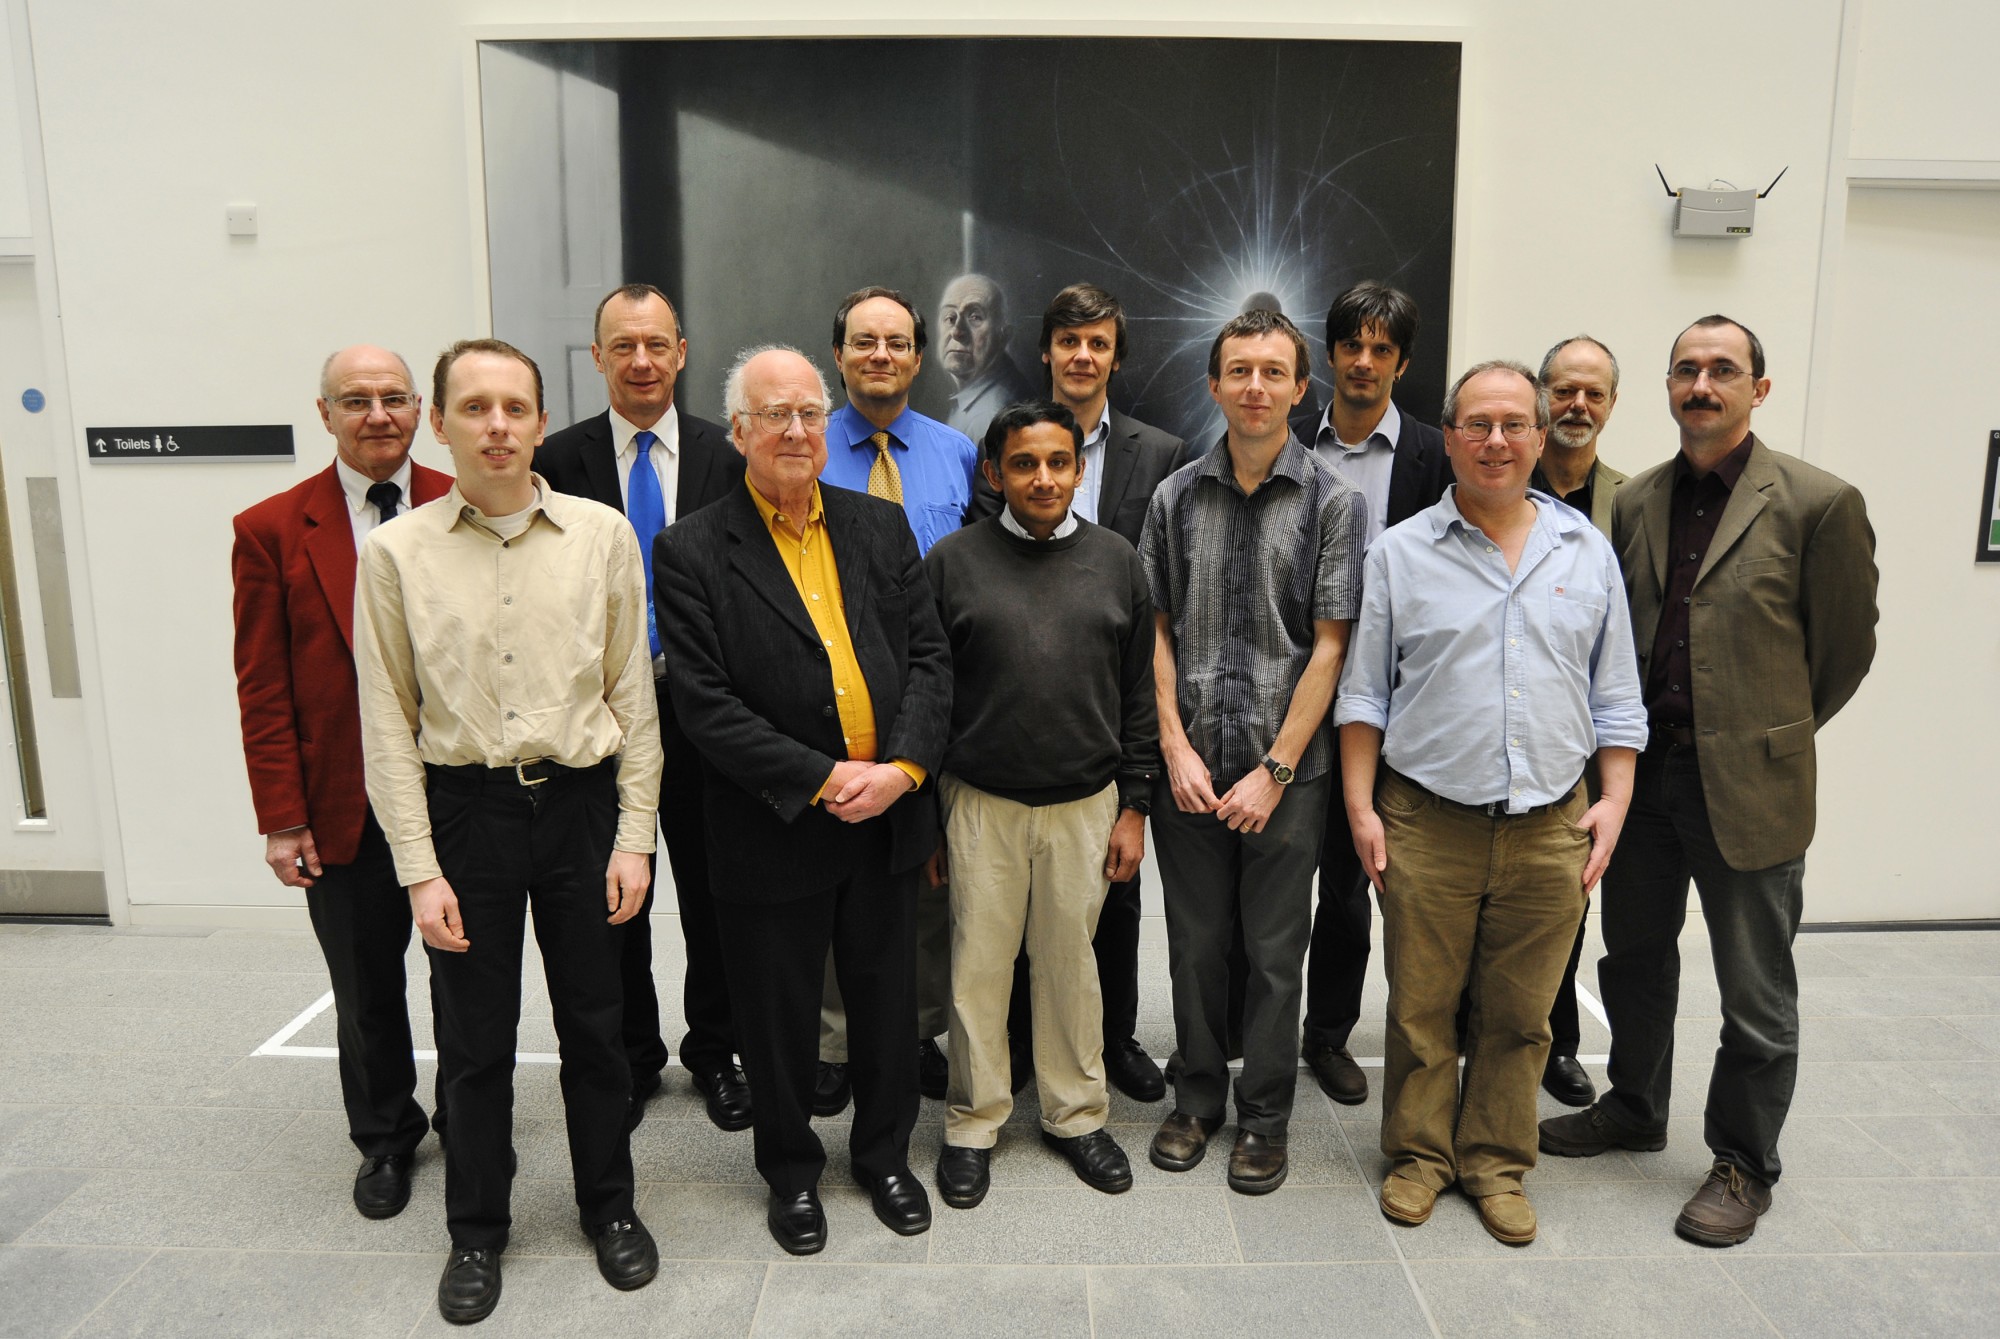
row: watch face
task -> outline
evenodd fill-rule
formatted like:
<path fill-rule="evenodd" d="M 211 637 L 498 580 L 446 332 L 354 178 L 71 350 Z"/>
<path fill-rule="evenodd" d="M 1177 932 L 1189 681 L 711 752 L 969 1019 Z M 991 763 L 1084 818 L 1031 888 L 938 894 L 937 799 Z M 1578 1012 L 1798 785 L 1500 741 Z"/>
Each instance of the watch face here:
<path fill-rule="evenodd" d="M 1281 785 L 1287 785 L 1293 781 L 1295 773 L 1293 768 L 1270 760 L 1269 765 L 1274 780 Z"/>

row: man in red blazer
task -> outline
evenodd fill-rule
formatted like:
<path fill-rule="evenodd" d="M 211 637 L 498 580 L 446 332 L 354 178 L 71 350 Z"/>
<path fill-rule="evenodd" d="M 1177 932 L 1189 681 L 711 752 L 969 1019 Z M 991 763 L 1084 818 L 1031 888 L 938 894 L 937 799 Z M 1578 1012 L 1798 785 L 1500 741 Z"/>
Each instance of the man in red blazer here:
<path fill-rule="evenodd" d="M 322 373 L 318 412 L 336 443 L 336 461 L 329 468 L 235 517 L 232 562 L 238 692 L 249 781 L 268 863 L 282 884 L 302 889 L 329 970 L 337 1015 L 340 1078 L 351 1138 L 364 1157 L 352 1192 L 357 1209 L 370 1219 L 395 1216 L 408 1201 L 411 1154 L 428 1129 L 425 1115 L 414 1099 L 415 1074 L 405 996 L 404 959 L 412 928 L 410 905 L 366 796 L 352 642 L 356 557 L 360 542 L 374 526 L 448 491 L 452 478 L 408 459 L 422 407 L 404 360 L 388 350 L 357 345 L 332 355 Z"/>

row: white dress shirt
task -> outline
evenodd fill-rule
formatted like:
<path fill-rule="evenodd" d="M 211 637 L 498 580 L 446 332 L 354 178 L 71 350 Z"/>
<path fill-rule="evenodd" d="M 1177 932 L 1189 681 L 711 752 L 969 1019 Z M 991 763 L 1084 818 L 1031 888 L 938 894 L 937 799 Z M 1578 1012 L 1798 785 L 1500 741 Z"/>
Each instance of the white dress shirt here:
<path fill-rule="evenodd" d="M 677 493 L 679 462 L 678 415 L 671 405 L 651 429 L 659 444 L 650 457 L 660 485 L 666 523 L 672 524 L 677 515 Z M 630 472 L 637 453 L 635 437 L 642 429 L 628 422 L 613 408 L 608 412 L 616 449 L 617 474 L 622 507 L 629 515 L 629 488 Z"/>
<path fill-rule="evenodd" d="M 1341 443 L 1332 425 L 1330 404 L 1324 413 L 1313 442 L 1307 444 L 1323 462 L 1361 489 L 1367 500 L 1368 542 L 1372 543 L 1387 527 L 1387 509 L 1395 452 L 1399 443 L 1401 420 L 1400 414 L 1392 399 L 1387 405 L 1382 419 L 1364 442 L 1356 444 Z"/>
<path fill-rule="evenodd" d="M 379 510 L 367 498 L 367 491 L 376 482 L 336 457 L 336 471 L 348 505 L 357 553 L 366 537 L 380 522 Z M 396 484 L 401 491 L 399 515 L 414 505 L 410 497 L 412 470 L 407 454 L 397 472 L 387 481 Z"/>

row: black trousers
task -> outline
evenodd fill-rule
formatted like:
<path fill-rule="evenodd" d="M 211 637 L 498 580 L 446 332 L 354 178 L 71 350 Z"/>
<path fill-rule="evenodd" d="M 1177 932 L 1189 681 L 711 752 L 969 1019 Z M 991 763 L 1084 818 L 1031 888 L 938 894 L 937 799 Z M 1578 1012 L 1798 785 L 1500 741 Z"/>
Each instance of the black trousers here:
<path fill-rule="evenodd" d="M 859 856 L 850 877 L 797 898 L 771 904 L 718 899 L 714 905 L 744 1070 L 755 1097 L 753 1129 L 756 1167 L 774 1193 L 790 1197 L 816 1187 L 826 1163 L 825 1150 L 811 1124 L 821 1001 L 829 946 L 846 1010 L 854 1114 L 850 1135 L 851 1165 L 861 1178 L 909 1173 L 908 1146 L 917 1113 L 914 914 L 918 870 L 887 873 L 891 841 L 887 818 L 875 818 L 853 828 Z"/>
<path fill-rule="evenodd" d="M 452 1124 L 446 1158 L 446 1222 L 454 1247 L 501 1249 L 509 1233 L 513 1094 L 525 921 L 530 913 L 543 960 L 561 1058 L 562 1087 L 579 1222 L 586 1228 L 633 1215 L 634 1182 L 625 1123 L 632 1082 L 621 1033 L 620 927 L 609 925 L 603 886 L 618 819 L 614 761 L 526 788 L 506 769 L 428 767 L 430 817 L 440 866 L 457 897 L 468 950 L 458 954 L 429 948 L 438 1024 L 440 1068 Z"/>
<path fill-rule="evenodd" d="M 1136 874 L 1129 880 L 1110 884 L 1092 943 L 1102 995 L 1102 1043 L 1106 1053 L 1135 1037 L 1139 991 L 1137 957 L 1140 940 L 1142 898 L 1140 877 Z M 1032 1012 L 1029 1000 L 1029 962 L 1025 947 L 1016 959 L 1008 1016 L 1010 1044 L 1025 1048 L 1032 1033 Z"/>
<path fill-rule="evenodd" d="M 1345 1049 L 1352 1029 L 1359 1019 L 1363 987 L 1371 950 L 1371 890 L 1355 851 L 1348 825 L 1341 782 L 1339 753 L 1336 745 L 1318 877 L 1318 901 L 1313 921 L 1307 967 L 1303 1039 L 1306 1044 Z"/>
<path fill-rule="evenodd" d="M 335 1004 L 341 1087 L 351 1140 L 365 1158 L 410 1153 L 423 1138 L 429 1125 L 414 1096 L 416 1078 L 406 996 L 405 958 L 412 931 L 410 902 L 396 875 L 391 852 L 371 809 L 367 813 L 356 858 L 348 865 L 328 866 L 305 893 L 310 919 L 328 969 Z M 444 1129 L 443 1103 L 436 1101 L 438 1128 Z"/>
<path fill-rule="evenodd" d="M 686 960 L 682 994 L 687 1031 L 680 1045 L 683 1064 L 692 1072 L 711 1073 L 733 1063 L 737 1044 L 715 912 L 704 818 L 702 771 L 698 755 L 674 722 L 663 682 L 660 689 L 663 762 L 659 823 L 675 886 Z M 634 1052 L 630 1030 L 633 1011 L 630 982 L 634 970 L 628 954 L 628 1054 L 632 1054 L 635 1075 L 643 1073 L 642 1060 L 651 1058 Z M 653 1042 L 658 1045 L 657 999 L 652 997 Z M 651 986 L 649 949 L 646 966 L 649 991 Z M 663 1065 L 667 1055 L 662 1044 L 657 1055 Z"/>

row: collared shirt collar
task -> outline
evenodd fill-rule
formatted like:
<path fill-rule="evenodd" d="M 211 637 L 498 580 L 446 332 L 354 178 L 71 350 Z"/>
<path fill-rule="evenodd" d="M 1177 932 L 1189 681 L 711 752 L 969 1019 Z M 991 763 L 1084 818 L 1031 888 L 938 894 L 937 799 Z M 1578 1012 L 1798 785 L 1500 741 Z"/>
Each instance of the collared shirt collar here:
<path fill-rule="evenodd" d="M 1281 476 L 1302 487 L 1310 482 L 1313 465 L 1312 457 L 1294 435 L 1288 434 L 1286 443 L 1274 461 L 1266 481 Z M 1228 435 L 1226 430 L 1212 449 L 1203 455 L 1199 473 L 1225 483 L 1232 488 L 1238 488 L 1227 447 Z"/>
<path fill-rule="evenodd" d="M 352 467 L 344 460 L 336 456 L 335 464 L 338 478 L 351 512 L 361 514 L 364 508 L 371 506 L 367 499 L 367 492 L 376 482 Z M 406 454 L 402 464 L 388 481 L 400 487 L 402 507 L 406 509 L 413 505 L 410 495 L 412 469 L 410 457 Z"/>
<path fill-rule="evenodd" d="M 1038 539 L 1016 520 L 1009 507 L 1003 505 L 999 513 L 1000 523 L 1009 533 L 1032 543 L 1049 542 Z M 1062 539 L 1074 533 L 1078 527 L 1078 519 L 1071 509 L 1050 536 L 1049 540 Z"/>
<path fill-rule="evenodd" d="M 1710 472 L 1710 476 L 1716 479 L 1725 491 L 1732 492 L 1746 467 L 1754 441 L 1754 433 L 1746 433 L 1744 439 L 1718 462 Z M 1684 479 L 1693 480 L 1693 472 L 1684 452 L 1676 455 L 1674 479 L 1676 486 Z"/>
<path fill-rule="evenodd" d="M 842 408 L 851 421 L 850 426 L 855 435 L 845 444 L 850 445 L 867 441 L 875 431 L 887 431 L 892 447 L 908 450 L 911 434 L 908 430 L 908 424 L 914 412 L 906 401 L 905 406 L 885 429 L 879 429 L 850 401 Z M 841 416 L 841 411 L 836 409 L 836 416 Z"/>
<path fill-rule="evenodd" d="M 1381 437 L 1392 452 L 1398 447 L 1400 439 L 1401 415 L 1392 398 L 1376 427 L 1362 443 L 1343 445 L 1340 449 L 1362 449 L 1377 436 Z M 1331 411 L 1333 405 L 1329 404 L 1322 414 L 1315 436 L 1313 446 L 1324 440 L 1340 441 L 1332 424 Z"/>
<path fill-rule="evenodd" d="M 608 411 L 614 444 L 614 453 L 621 462 L 629 464 L 635 452 L 634 438 L 642 429 L 623 418 L 614 407 Z M 678 415 L 671 402 L 660 419 L 651 429 L 660 445 L 669 456 L 677 455 L 679 442 Z"/>
<path fill-rule="evenodd" d="M 538 473 L 531 476 L 535 491 L 535 499 L 526 510 L 538 513 L 560 531 L 569 528 L 566 519 L 569 510 L 578 500 L 550 488 Z M 493 533 L 481 522 L 486 516 L 464 496 L 455 480 L 445 499 L 453 515 L 452 529 L 463 524 L 470 524 L 487 533 Z"/>
<path fill-rule="evenodd" d="M 1108 397 L 1094 428 L 1085 431 L 1085 450 L 1094 445 L 1108 441 L 1110 429 L 1110 413 Z"/>
<path fill-rule="evenodd" d="M 1535 504 L 1537 512 L 1536 525 L 1550 524 L 1558 536 L 1571 534 L 1590 525 L 1588 519 L 1574 509 L 1558 505 L 1558 500 L 1549 494 L 1530 487 L 1525 495 Z M 1455 524 L 1469 532 L 1479 529 L 1466 519 L 1456 505 L 1457 483 L 1452 483 L 1446 490 L 1439 502 L 1425 512 L 1433 539 L 1443 539 Z"/>
<path fill-rule="evenodd" d="M 745 483 L 755 506 L 766 528 L 775 531 L 779 529 L 781 519 L 788 527 L 796 519 L 779 512 L 774 504 L 767 500 L 746 477 Z M 821 523 L 823 519 L 823 508 L 819 484 L 816 480 L 812 486 L 811 499 L 803 525 L 797 526 L 793 533 L 803 535 L 806 530 Z"/>

